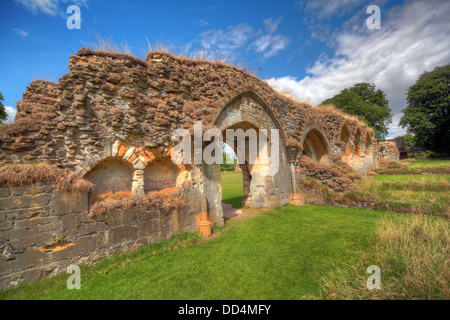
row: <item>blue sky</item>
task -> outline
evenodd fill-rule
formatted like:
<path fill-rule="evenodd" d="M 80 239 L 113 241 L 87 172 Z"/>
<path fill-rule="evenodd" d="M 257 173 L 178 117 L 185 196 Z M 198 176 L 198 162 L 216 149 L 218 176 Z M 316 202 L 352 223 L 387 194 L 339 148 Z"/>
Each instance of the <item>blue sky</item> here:
<path fill-rule="evenodd" d="M 450 25 L 448 21 L 450 14 L 450 0 L 418 1 L 361 0 L 249 1 L 173 1 L 33 0 L 1 0 L 0 5 L 0 89 L 5 99 L 4 104 L 10 114 L 14 115 L 16 102 L 21 99 L 27 85 L 36 78 L 57 82 L 62 75 L 68 72 L 69 57 L 82 47 L 94 43 L 98 34 L 119 44 L 126 43 L 134 56 L 144 58 L 147 50 L 147 39 L 152 43 L 162 42 L 174 51 L 192 53 L 198 52 L 218 58 L 226 58 L 241 66 L 249 68 L 261 78 L 267 80 L 276 90 L 288 92 L 297 99 L 317 104 L 358 82 L 371 82 L 386 92 L 395 116 L 390 128 L 390 137 L 403 133 L 397 122 L 405 105 L 405 92 L 421 73 L 450 62 Z M 81 10 L 81 30 L 69 30 L 66 25 L 67 6 L 77 4 Z M 371 15 L 366 12 L 368 5 L 378 5 L 381 10 L 381 30 L 368 30 L 365 20 Z"/>

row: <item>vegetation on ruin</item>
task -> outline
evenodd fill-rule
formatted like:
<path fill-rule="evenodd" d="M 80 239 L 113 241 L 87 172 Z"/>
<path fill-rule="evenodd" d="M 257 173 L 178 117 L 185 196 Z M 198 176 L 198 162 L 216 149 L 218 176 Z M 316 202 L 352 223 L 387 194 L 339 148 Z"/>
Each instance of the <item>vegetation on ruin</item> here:
<path fill-rule="evenodd" d="M 37 183 L 55 183 L 58 189 L 66 191 L 81 191 L 90 192 L 93 187 L 92 183 L 78 177 L 72 172 L 68 170 L 59 168 L 55 166 L 44 163 L 38 163 L 36 164 L 6 164 L 0 166 L 0 186 L 14 187 L 15 186 L 29 185 Z"/>

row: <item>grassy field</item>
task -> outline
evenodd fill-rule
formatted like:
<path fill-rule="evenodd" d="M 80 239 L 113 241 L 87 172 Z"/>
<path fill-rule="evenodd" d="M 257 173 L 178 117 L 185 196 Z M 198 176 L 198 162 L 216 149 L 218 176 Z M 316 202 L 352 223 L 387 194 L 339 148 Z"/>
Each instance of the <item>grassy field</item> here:
<path fill-rule="evenodd" d="M 232 205 L 235 208 L 242 208 L 241 202 L 243 197 L 243 183 L 242 172 L 232 173 L 224 173 L 221 175 L 222 193 L 222 202 Z"/>
<path fill-rule="evenodd" d="M 224 227 L 216 228 L 214 237 L 205 241 L 196 234 L 182 234 L 162 243 L 157 243 L 103 260 L 92 266 L 81 266 L 81 290 L 67 290 L 66 285 L 67 273 L 1 292 L 0 299 L 319 299 L 399 299 L 406 298 L 415 299 L 450 298 L 450 248 L 449 223 L 447 218 L 351 208 L 309 205 L 301 207 L 287 206 L 270 210 L 244 209 L 245 214 L 227 221 Z M 428 201 L 426 197 L 415 194 L 442 192 L 435 189 L 438 184 L 448 185 L 448 176 L 404 176 L 380 176 L 370 180 L 376 190 L 385 190 L 386 196 L 393 192 L 391 201 L 397 198 L 405 185 L 412 185 L 408 199 L 417 199 L 422 204 Z M 222 174 L 223 201 L 239 208 L 242 195 L 242 175 L 238 174 Z M 382 268 L 382 289 L 375 292 L 366 289 L 367 267 L 374 264 Z"/>
<path fill-rule="evenodd" d="M 400 163 L 392 163 L 385 168 L 381 169 L 376 169 L 377 172 L 384 174 L 395 174 L 393 175 L 406 174 L 450 174 L 450 159 L 426 159 L 422 160 L 410 159 L 400 160 Z"/>
<path fill-rule="evenodd" d="M 379 175 L 373 178 L 367 178 L 360 181 L 356 190 L 348 193 L 346 197 L 356 201 L 364 199 L 372 198 L 376 207 L 399 212 L 419 213 L 436 215 L 450 217 L 450 175 L 436 175 Z"/>

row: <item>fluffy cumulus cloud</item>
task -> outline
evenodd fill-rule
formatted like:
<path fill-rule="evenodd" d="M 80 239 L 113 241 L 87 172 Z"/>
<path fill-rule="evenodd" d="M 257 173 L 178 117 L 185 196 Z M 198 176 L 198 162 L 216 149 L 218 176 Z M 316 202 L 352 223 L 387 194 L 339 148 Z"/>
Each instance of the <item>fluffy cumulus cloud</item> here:
<path fill-rule="evenodd" d="M 8 115 L 8 118 L 3 122 L 6 123 L 11 123 L 13 122 L 17 112 L 17 109 L 13 107 L 9 106 L 5 106 L 5 110 Z"/>
<path fill-rule="evenodd" d="M 266 33 L 261 34 L 253 43 L 253 46 L 256 52 L 263 54 L 263 58 L 268 58 L 273 56 L 287 47 L 290 41 L 289 38 L 281 34 L 275 34 L 282 19 L 281 17 L 275 21 L 271 18 L 264 20 L 265 29 Z"/>
<path fill-rule="evenodd" d="M 219 30 L 213 29 L 201 33 L 196 41 L 199 43 L 201 52 L 216 58 L 233 58 L 239 55 L 239 51 L 249 50 L 253 53 L 259 54 L 266 58 L 272 57 L 287 47 L 290 42 L 288 37 L 276 32 L 282 19 L 281 17 L 276 20 L 269 18 L 264 20 L 264 30 L 256 30 L 250 25 L 243 23 L 233 26 L 229 26 L 224 30 Z"/>
<path fill-rule="evenodd" d="M 215 29 L 204 32 L 200 34 L 200 41 L 201 49 L 217 56 L 224 57 L 230 57 L 233 53 L 235 51 L 242 48 L 248 42 L 252 35 L 254 31 L 252 27 L 244 23 L 234 26 L 230 26 L 225 30 L 215 30 Z"/>
<path fill-rule="evenodd" d="M 450 60 L 450 42 L 447 37 L 450 32 L 450 25 L 447 20 L 450 15 L 450 6 L 445 4 L 441 1 L 418 1 L 406 3 L 403 7 L 394 7 L 387 13 L 382 12 L 381 30 L 368 30 L 363 23 L 360 28 L 342 31 L 336 34 L 336 48 L 332 57 L 323 56 L 319 57 L 311 68 L 307 69 L 308 76 L 302 79 L 297 79 L 292 76 L 268 79 L 268 83 L 278 91 L 288 92 L 297 99 L 316 104 L 359 82 L 368 82 L 373 83 L 387 94 L 390 106 L 393 110 L 395 116 L 389 130 L 401 134 L 405 132 L 398 127 L 398 121 L 401 116 L 401 111 L 406 105 L 406 91 L 418 78 L 425 71 L 431 71 L 434 67 L 448 64 Z"/>

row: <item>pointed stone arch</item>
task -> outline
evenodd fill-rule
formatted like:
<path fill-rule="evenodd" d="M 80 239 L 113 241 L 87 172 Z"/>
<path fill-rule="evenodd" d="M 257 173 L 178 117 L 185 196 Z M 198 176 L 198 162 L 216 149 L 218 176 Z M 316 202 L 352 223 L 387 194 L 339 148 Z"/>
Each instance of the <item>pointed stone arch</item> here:
<path fill-rule="evenodd" d="M 284 131 L 274 112 L 265 101 L 261 98 L 259 94 L 253 91 L 244 91 L 231 98 L 228 102 L 218 109 L 211 123 L 223 133 L 228 129 L 241 129 L 245 132 L 248 128 L 256 130 L 258 137 L 261 129 L 267 129 L 267 139 L 272 142 L 272 129 L 278 130 L 279 138 L 279 167 L 277 173 L 270 177 L 265 173 L 270 165 L 244 163 L 239 166 L 244 172 L 244 181 L 243 181 L 245 193 L 244 200 L 245 204 L 254 207 L 270 207 L 282 205 L 289 201 L 289 197 L 292 192 L 292 187 L 293 183 L 286 183 L 286 180 L 292 182 L 291 172 L 287 161 L 286 140 Z M 210 202 L 216 202 L 211 198 Z"/>
<path fill-rule="evenodd" d="M 343 156 L 351 156 L 352 152 L 353 152 L 352 149 L 351 138 L 350 133 L 346 124 L 344 124 L 341 129 L 340 138 L 341 144 L 342 144 L 344 148 L 343 152 Z"/>
<path fill-rule="evenodd" d="M 363 155 L 364 144 L 360 128 L 357 128 L 355 133 L 354 146 L 354 154 L 359 157 Z"/>
<path fill-rule="evenodd" d="M 329 160 L 330 150 L 329 143 L 325 137 L 323 130 L 316 126 L 314 126 L 305 131 L 302 141 L 303 151 L 304 155 L 316 162 L 324 164 L 329 163 L 330 159 Z"/>

